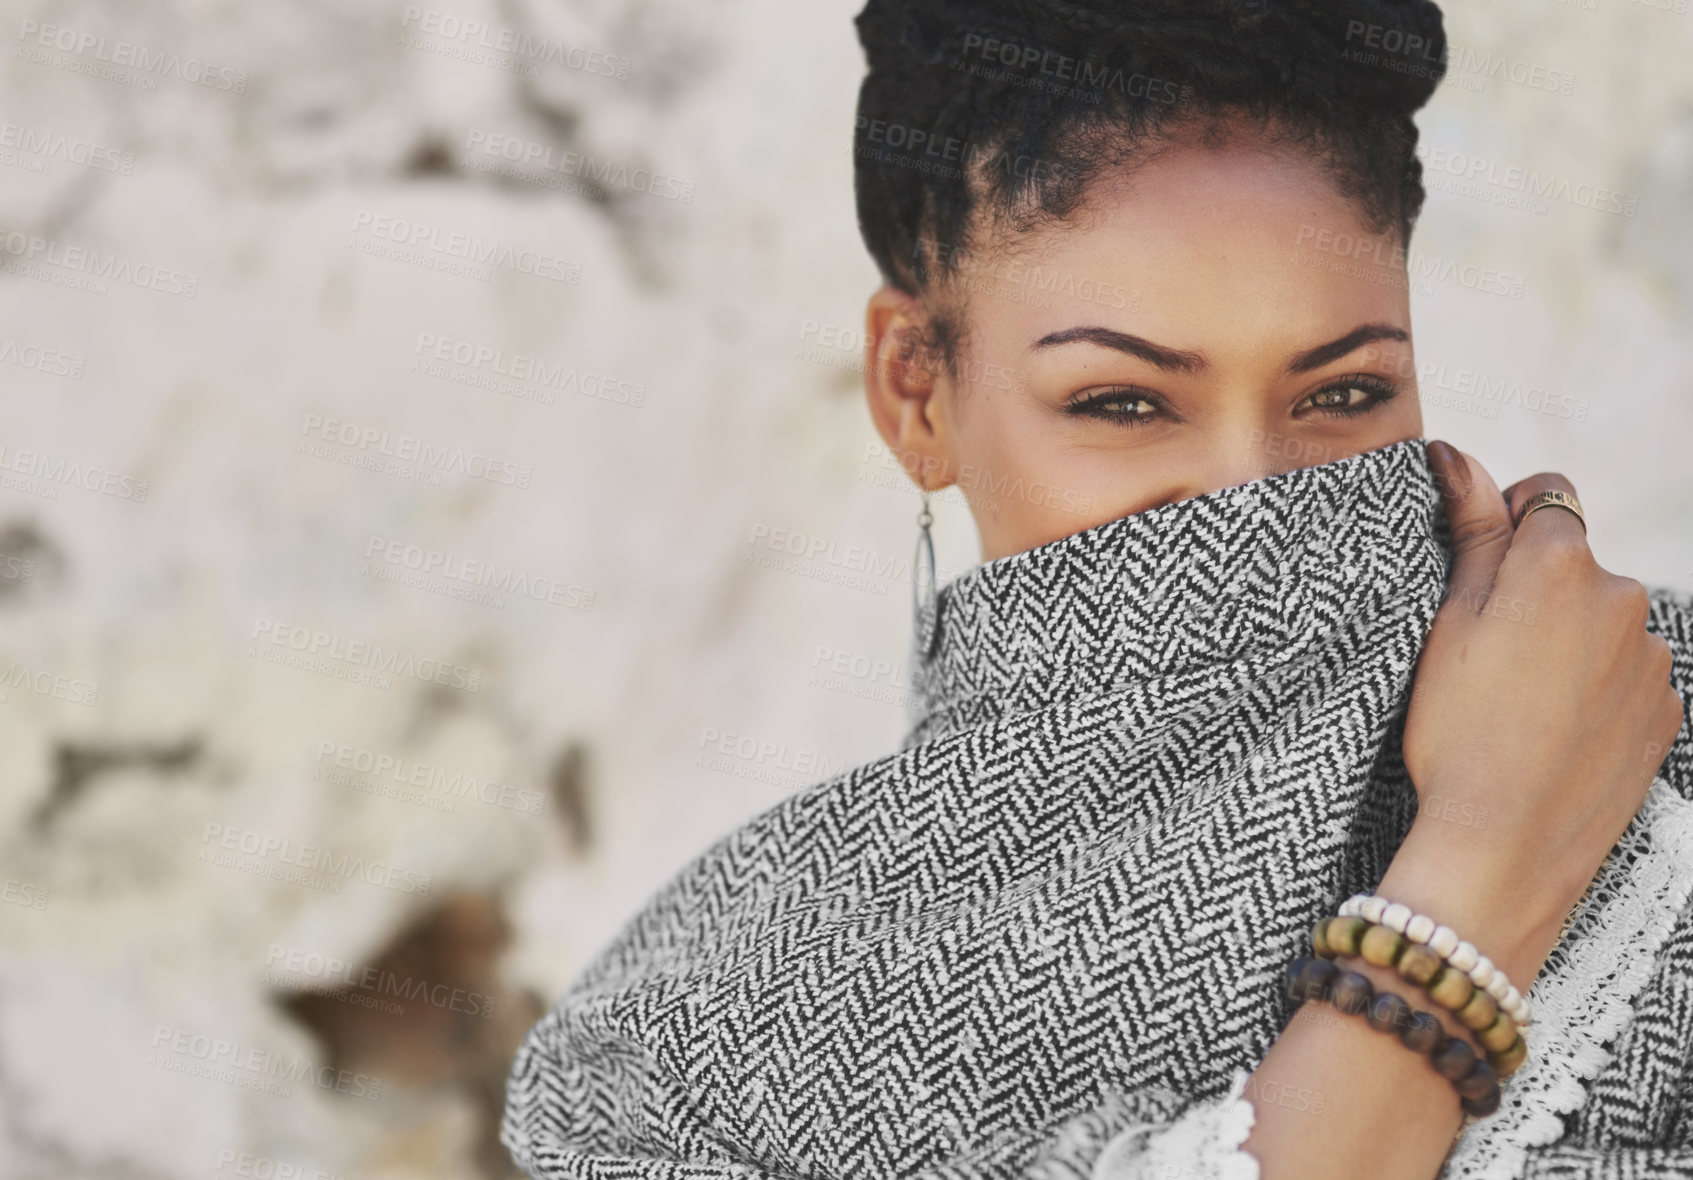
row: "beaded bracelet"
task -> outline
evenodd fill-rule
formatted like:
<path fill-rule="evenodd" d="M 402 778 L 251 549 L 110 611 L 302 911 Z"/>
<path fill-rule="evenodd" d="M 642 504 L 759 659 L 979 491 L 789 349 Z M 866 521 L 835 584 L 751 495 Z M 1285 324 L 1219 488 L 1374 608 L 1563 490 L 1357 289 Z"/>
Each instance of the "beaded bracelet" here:
<path fill-rule="evenodd" d="M 1509 1013 L 1498 1007 L 1488 992 L 1475 986 L 1470 977 L 1441 961 L 1428 947 L 1409 941 L 1404 935 L 1356 916 L 1323 918 L 1312 931 L 1313 953 L 1324 959 L 1356 955 L 1378 966 L 1394 968 L 1405 981 L 1421 988 L 1435 1003 L 1452 1012 L 1464 1026 L 1474 1032 L 1500 1076 L 1509 1076 L 1527 1060 L 1527 1045 L 1520 1029 Z"/>
<path fill-rule="evenodd" d="M 1484 989 L 1520 1025 L 1527 1028 L 1532 1022 L 1532 1012 L 1527 999 L 1508 981 L 1503 972 L 1469 942 L 1460 939 L 1455 931 L 1403 905 L 1375 895 L 1360 892 L 1342 903 L 1337 912 L 1342 916 L 1356 916 L 1404 935 L 1412 942 L 1425 945 L 1451 967 L 1468 975 L 1477 988 Z"/>
<path fill-rule="evenodd" d="M 1435 1071 L 1452 1082 L 1464 1114 L 1479 1118 L 1496 1112 L 1502 1099 L 1497 1068 L 1477 1056 L 1465 1038 L 1449 1036 L 1436 1015 L 1414 1008 L 1398 993 L 1375 989 L 1369 979 L 1360 973 L 1340 970 L 1330 959 L 1304 957 L 1293 961 L 1287 969 L 1289 997 L 1297 1001 L 1308 999 L 1324 1000 L 1348 1015 L 1363 1013 L 1368 1024 L 1378 1031 L 1396 1033 L 1401 1044 L 1429 1058 Z"/>

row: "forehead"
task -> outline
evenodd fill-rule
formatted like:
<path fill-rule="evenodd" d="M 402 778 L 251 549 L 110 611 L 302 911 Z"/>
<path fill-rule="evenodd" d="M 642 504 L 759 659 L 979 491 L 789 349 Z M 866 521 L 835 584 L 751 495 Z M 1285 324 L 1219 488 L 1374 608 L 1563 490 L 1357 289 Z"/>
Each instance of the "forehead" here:
<path fill-rule="evenodd" d="M 1085 323 L 1100 323 L 1178 347 L 1216 352 L 1232 343 L 1242 352 L 1336 336 L 1362 321 L 1409 323 L 1408 292 L 1396 229 L 1373 229 L 1361 205 L 1341 191 L 1329 169 L 1307 152 L 1238 139 L 1214 147 L 1193 143 L 1170 146 L 1125 168 L 1095 176 L 1074 216 L 997 242 L 978 259 L 966 291 L 973 326 L 1026 344 L 1044 334 Z M 1344 255 L 1333 244 L 1347 242 Z"/>

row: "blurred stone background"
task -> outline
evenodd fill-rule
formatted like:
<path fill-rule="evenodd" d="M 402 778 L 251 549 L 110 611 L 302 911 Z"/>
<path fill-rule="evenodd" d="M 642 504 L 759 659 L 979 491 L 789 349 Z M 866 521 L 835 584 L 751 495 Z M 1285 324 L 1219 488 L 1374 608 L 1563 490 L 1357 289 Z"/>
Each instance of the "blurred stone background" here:
<path fill-rule="evenodd" d="M 800 786 L 893 749 L 903 734 L 914 495 L 877 445 L 862 404 L 858 333 L 875 274 L 857 238 L 851 195 L 852 116 L 862 67 L 847 2 L 523 0 L 406 5 L 385 0 L 5 2 L 0 70 L 0 1019 L 0 1176 L 38 1180 L 179 1177 L 496 1177 L 512 1174 L 495 1137 L 506 1067 L 519 1036 L 648 893 L 716 836 Z M 1426 427 L 1481 458 L 1503 484 L 1542 468 L 1567 472 L 1583 494 L 1601 562 L 1653 584 L 1693 585 L 1693 23 L 1682 0 L 1454 0 L 1452 78 L 1422 118 L 1431 196 L 1413 252 Z M 968 512 L 954 492 L 936 506 L 942 579 L 978 559 Z M 1463 278 L 1470 266 L 1506 276 L 1507 295 Z M 1553 180 L 1544 198 L 1524 194 L 1513 168 Z"/>

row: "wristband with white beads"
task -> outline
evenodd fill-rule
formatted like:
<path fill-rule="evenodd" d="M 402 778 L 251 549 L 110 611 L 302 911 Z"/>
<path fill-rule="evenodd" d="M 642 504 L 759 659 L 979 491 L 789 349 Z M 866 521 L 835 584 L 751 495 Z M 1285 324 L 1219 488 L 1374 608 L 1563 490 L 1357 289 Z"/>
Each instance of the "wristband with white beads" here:
<path fill-rule="evenodd" d="M 1361 892 L 1343 902 L 1338 911 L 1341 916 L 1360 918 L 1386 927 L 1415 943 L 1424 944 L 1454 969 L 1465 973 L 1476 986 L 1486 992 L 1519 1025 L 1525 1028 L 1531 1024 L 1532 1014 L 1529 1002 L 1493 963 L 1470 943 L 1462 940 L 1452 928 L 1437 924 L 1432 918 L 1376 895 Z"/>

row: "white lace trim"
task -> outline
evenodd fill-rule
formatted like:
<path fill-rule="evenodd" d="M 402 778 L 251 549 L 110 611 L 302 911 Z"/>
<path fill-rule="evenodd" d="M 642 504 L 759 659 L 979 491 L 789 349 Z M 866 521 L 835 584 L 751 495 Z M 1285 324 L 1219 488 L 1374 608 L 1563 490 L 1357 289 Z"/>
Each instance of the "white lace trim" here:
<path fill-rule="evenodd" d="M 1187 1180 L 1260 1180 L 1259 1163 L 1241 1147 L 1254 1125 L 1255 1106 L 1243 1094 L 1251 1071 L 1237 1068 L 1226 1094 L 1194 1105 L 1171 1123 L 1134 1125 L 1118 1133 L 1098 1156 L 1090 1180 L 1162 1180 L 1174 1176 Z"/>
<path fill-rule="evenodd" d="M 1693 890 L 1693 804 L 1658 777 L 1649 790 L 1638 815 L 1601 868 L 1569 931 L 1551 954 L 1529 994 L 1534 1013 L 1528 1061 L 1506 1081 L 1499 1111 L 1471 1123 L 1455 1144 L 1438 1180 L 1494 1180 L 1523 1174 L 1529 1149 L 1555 1142 L 1563 1133 L 1562 1117 L 1583 1103 L 1587 1085 L 1612 1057 L 1608 1047 L 1632 1019 L 1634 1001 L 1655 968 L 1658 955 Z M 1250 1071 L 1239 1069 L 1226 1095 L 1193 1107 L 1172 1123 L 1135 1125 L 1120 1132 L 1098 1157 L 1090 1180 L 1144 1180 L 1171 1175 L 1193 1180 L 1260 1180 L 1259 1162 L 1241 1147 L 1253 1127 L 1255 1108 L 1243 1095 Z"/>
<path fill-rule="evenodd" d="M 1563 1133 L 1562 1116 L 1584 1102 L 1587 1086 L 1612 1056 L 1606 1045 L 1624 1029 L 1633 1015 L 1633 1002 L 1655 968 L 1659 953 L 1693 887 L 1693 804 L 1659 778 L 1652 784 L 1637 816 L 1601 869 L 1575 920 L 1529 992 L 1535 1018 L 1527 1034 L 1530 1051 L 1527 1062 L 1503 1083 L 1503 1100 L 1497 1112 L 1470 1124 L 1457 1142 L 1438 1180 L 1479 1180 L 1522 1175 L 1530 1148 L 1554 1143 Z"/>

